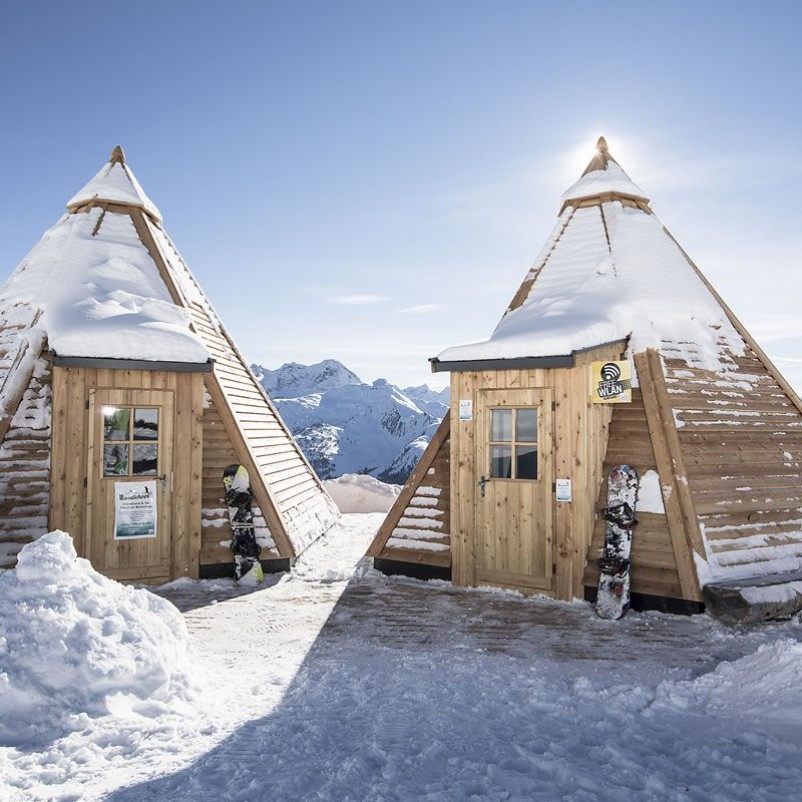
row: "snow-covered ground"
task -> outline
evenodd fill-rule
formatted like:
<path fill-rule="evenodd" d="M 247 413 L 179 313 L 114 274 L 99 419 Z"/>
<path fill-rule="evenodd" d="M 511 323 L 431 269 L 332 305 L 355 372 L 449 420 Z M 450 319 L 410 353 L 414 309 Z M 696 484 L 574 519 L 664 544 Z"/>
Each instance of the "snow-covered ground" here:
<path fill-rule="evenodd" d="M 377 512 L 388 513 L 403 487 L 379 481 L 372 476 L 361 474 L 345 474 L 337 478 L 323 481 L 324 486 L 341 513 L 364 513 Z"/>
<path fill-rule="evenodd" d="M 0 748 L 0 800 L 140 802 L 144 800 L 485 800 L 705 800 L 799 800 L 802 790 L 802 626 L 792 622 L 745 630 L 727 629 L 703 615 L 690 618 L 631 613 L 621 622 L 601 621 L 586 603 L 558 603 L 500 592 L 455 589 L 452 585 L 383 577 L 359 561 L 383 515 L 347 515 L 337 529 L 311 548 L 291 575 L 272 577 L 258 590 L 244 590 L 227 581 L 175 582 L 159 591 L 184 611 L 193 670 L 179 704 L 111 704 L 112 714 L 87 716 L 76 730 L 26 746 Z"/>

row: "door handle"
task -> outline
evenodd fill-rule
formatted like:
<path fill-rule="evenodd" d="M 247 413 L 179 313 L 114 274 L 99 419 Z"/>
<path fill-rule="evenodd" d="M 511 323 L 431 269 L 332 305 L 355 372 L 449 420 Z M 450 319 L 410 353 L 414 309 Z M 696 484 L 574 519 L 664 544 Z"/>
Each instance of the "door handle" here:
<path fill-rule="evenodd" d="M 161 483 L 161 487 L 163 495 L 166 491 L 167 481 L 167 474 L 165 473 L 158 477 L 158 478 Z"/>
<path fill-rule="evenodd" d="M 482 497 L 485 497 L 486 490 L 487 478 L 483 475 L 478 482 L 481 489 L 481 493 Z"/>

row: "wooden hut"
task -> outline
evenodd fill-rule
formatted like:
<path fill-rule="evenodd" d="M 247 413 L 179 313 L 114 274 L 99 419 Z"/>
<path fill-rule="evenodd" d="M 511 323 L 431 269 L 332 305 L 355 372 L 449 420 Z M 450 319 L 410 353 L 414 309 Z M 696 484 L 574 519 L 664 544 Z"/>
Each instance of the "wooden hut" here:
<path fill-rule="evenodd" d="M 78 552 L 105 574 L 117 579 L 157 582 L 180 576 L 202 577 L 231 574 L 230 524 L 223 496 L 222 472 L 229 463 L 243 463 L 251 474 L 258 537 L 266 570 L 286 569 L 297 554 L 332 525 L 338 512 L 163 227 L 159 210 L 144 193 L 118 146 L 100 172 L 66 204 L 68 212 L 45 235 L 0 289 L 0 567 L 11 567 L 21 546 L 54 527 L 72 533 Z"/>
<path fill-rule="evenodd" d="M 454 584 L 502 586 L 561 599 L 594 598 L 603 530 L 599 509 L 606 505 L 606 475 L 612 466 L 628 462 L 642 478 L 632 556 L 632 587 L 635 606 L 698 610 L 706 604 L 724 615 L 756 618 L 797 608 L 802 601 L 802 404 L 794 391 L 652 211 L 648 198 L 613 159 L 603 138 L 582 177 L 565 193 L 556 227 L 489 340 L 447 349 L 431 362 L 434 371 L 451 371 L 451 412 L 367 552 L 384 571 L 449 573 Z M 614 395 L 598 396 L 606 377 L 619 379 Z M 631 392 L 623 377 L 631 370 Z"/>

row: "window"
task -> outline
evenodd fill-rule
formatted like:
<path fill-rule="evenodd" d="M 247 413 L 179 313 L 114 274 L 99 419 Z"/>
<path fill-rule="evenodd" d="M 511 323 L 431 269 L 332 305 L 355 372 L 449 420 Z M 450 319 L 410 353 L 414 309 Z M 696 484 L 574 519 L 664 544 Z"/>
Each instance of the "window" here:
<path fill-rule="evenodd" d="M 489 446 L 490 478 L 537 480 L 538 476 L 538 420 L 536 407 L 491 409 Z"/>
<path fill-rule="evenodd" d="M 126 407 L 107 407 L 102 407 L 103 421 L 103 476 L 154 476 L 158 474 L 159 424 L 159 410 L 154 408 Z"/>

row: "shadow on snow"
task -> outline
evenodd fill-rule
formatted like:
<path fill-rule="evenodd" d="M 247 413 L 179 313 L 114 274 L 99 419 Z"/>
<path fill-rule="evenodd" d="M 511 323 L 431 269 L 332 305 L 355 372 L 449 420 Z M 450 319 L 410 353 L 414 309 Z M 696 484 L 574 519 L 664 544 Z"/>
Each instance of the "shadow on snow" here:
<path fill-rule="evenodd" d="M 651 798 L 687 798 L 682 787 L 690 776 L 706 777 L 693 763 L 699 745 L 686 755 L 677 736 L 685 718 L 639 716 L 654 699 L 654 688 L 664 679 L 686 679 L 709 671 L 723 659 L 734 659 L 753 650 L 769 633 L 764 629 L 734 635 L 704 616 L 689 618 L 656 614 L 631 615 L 620 622 L 600 621 L 587 604 L 564 604 L 509 595 L 460 590 L 444 583 L 424 583 L 372 575 L 353 578 L 328 618 L 283 697 L 271 713 L 246 723 L 182 771 L 111 793 L 106 802 L 209 800 L 256 802 L 267 800 L 535 799 L 620 800 Z M 694 723 L 713 748 L 726 734 L 705 721 Z M 750 799 L 747 779 L 741 779 L 743 797 L 734 791 L 731 799 Z M 800 783 L 801 769 L 788 770 L 790 784 Z M 665 729 L 679 745 L 667 748 Z M 710 770 L 711 792 L 718 780 Z M 628 744 L 640 744 L 638 757 Z"/>

